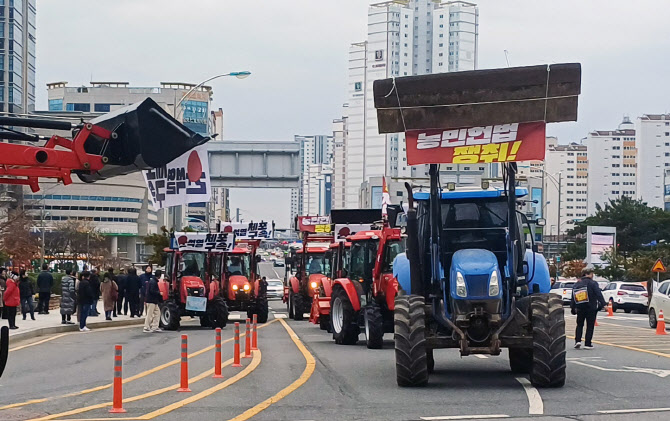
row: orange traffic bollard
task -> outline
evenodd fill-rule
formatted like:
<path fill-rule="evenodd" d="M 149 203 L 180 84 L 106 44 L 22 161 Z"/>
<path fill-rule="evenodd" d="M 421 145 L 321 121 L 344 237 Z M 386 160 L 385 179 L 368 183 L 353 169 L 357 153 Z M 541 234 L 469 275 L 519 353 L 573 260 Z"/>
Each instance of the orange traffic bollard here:
<path fill-rule="evenodd" d="M 243 358 L 252 358 L 251 351 L 251 335 L 250 320 L 248 317 L 246 320 L 245 347 L 245 352 Z"/>
<path fill-rule="evenodd" d="M 240 362 L 240 343 L 239 332 L 240 334 L 239 327 L 239 322 L 235 322 L 234 341 L 234 361 L 232 365 L 232 367 L 242 367 L 241 363 Z"/>
<path fill-rule="evenodd" d="M 115 345 L 114 358 L 114 368 L 113 391 L 113 403 L 112 408 L 108 411 L 111 413 L 125 413 L 126 411 L 122 405 L 123 398 L 122 391 L 122 345 Z"/>
<path fill-rule="evenodd" d="M 663 312 L 662 310 L 659 310 L 659 315 L 657 320 L 656 335 L 666 335 L 666 328 L 664 319 Z"/>
<path fill-rule="evenodd" d="M 180 388 L 176 391 L 181 392 L 191 392 L 188 383 L 188 356 L 187 339 L 187 335 L 183 334 L 181 336 L 181 371 Z"/>
<path fill-rule="evenodd" d="M 215 354 L 215 362 L 214 373 L 213 378 L 223 378 L 221 371 L 222 362 L 221 351 L 221 328 L 216 328 Z"/>
<path fill-rule="evenodd" d="M 613 310 L 613 306 L 612 301 L 609 301 L 609 303 L 607 309 L 607 313 L 608 311 L 607 317 L 611 317 L 614 316 Z"/>
<path fill-rule="evenodd" d="M 252 339 L 251 350 L 258 350 L 257 331 L 257 316 L 255 313 L 253 316 L 253 330 Z"/>

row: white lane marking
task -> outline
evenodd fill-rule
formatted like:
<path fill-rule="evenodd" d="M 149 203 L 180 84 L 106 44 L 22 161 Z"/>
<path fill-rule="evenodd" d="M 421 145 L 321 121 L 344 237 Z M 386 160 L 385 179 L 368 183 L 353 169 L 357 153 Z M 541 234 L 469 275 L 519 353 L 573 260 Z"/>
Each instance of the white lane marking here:
<path fill-rule="evenodd" d="M 517 377 L 516 379 L 523 387 L 527 395 L 529 403 L 529 415 L 542 415 L 544 411 L 543 410 L 543 402 L 538 390 L 534 387 L 532 385 L 528 379 L 521 377 Z"/>
<path fill-rule="evenodd" d="M 487 359 L 488 357 L 488 356 L 480 354 L 474 354 L 474 356 L 480 359 Z"/>
<path fill-rule="evenodd" d="M 287 314 L 283 313 L 274 313 L 273 316 L 278 319 L 283 319 L 287 318 Z"/>
<path fill-rule="evenodd" d="M 595 365 L 593 365 L 578 361 L 572 361 L 572 363 L 595 369 L 602 371 L 611 372 L 635 373 L 639 373 L 655 375 L 658 377 L 663 378 L 670 376 L 670 370 L 655 369 L 647 368 L 643 368 L 624 366 L 620 369 L 600 367 Z"/>
<path fill-rule="evenodd" d="M 458 420 L 481 419 L 497 419 L 510 418 L 510 415 L 498 414 L 491 414 L 487 415 L 464 415 L 446 416 L 424 417 L 420 417 L 421 420 Z"/>
<path fill-rule="evenodd" d="M 646 409 L 632 409 L 614 410 L 610 410 L 598 411 L 598 413 L 607 414 L 630 413 L 654 412 L 661 412 L 670 411 L 670 408 L 650 408 Z"/>

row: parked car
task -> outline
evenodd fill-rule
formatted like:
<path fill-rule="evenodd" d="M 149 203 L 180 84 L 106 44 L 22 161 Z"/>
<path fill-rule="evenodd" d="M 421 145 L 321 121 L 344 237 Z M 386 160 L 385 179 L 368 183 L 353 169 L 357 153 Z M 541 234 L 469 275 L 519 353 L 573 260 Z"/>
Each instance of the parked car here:
<path fill-rule="evenodd" d="M 270 300 L 270 298 L 283 298 L 284 292 L 284 287 L 283 282 L 279 279 L 268 279 L 267 282 L 268 283 L 267 288 L 267 296 Z"/>
<path fill-rule="evenodd" d="M 665 316 L 670 310 L 670 280 L 660 283 L 655 291 L 653 292 L 648 311 L 649 322 L 650 328 L 656 328 L 659 311 L 662 310 Z"/>
<path fill-rule="evenodd" d="M 278 259 L 274 261 L 273 266 L 276 267 L 285 267 L 285 263 L 284 260 L 280 260 Z"/>
<path fill-rule="evenodd" d="M 603 296 L 606 302 L 612 302 L 613 312 L 620 308 L 623 309 L 626 313 L 630 313 L 633 309 L 641 313 L 647 313 L 648 294 L 645 287 L 642 284 L 630 282 L 612 282 L 607 285 L 603 291 Z"/>
<path fill-rule="evenodd" d="M 558 295 L 562 297 L 563 304 L 569 304 L 572 298 L 572 289 L 576 281 L 563 281 L 561 282 L 556 282 L 551 288 L 550 292 Z"/>

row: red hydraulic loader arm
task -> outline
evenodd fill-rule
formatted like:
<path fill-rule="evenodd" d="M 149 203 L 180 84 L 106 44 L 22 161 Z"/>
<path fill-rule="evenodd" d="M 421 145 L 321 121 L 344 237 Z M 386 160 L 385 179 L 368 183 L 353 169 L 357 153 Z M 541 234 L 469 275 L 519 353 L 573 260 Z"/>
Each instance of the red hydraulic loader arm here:
<path fill-rule="evenodd" d="M 19 127 L 72 131 L 72 139 L 55 135 L 50 137 L 43 146 L 8 143 L 0 143 L 0 184 L 28 185 L 34 193 L 39 191 L 39 178 L 53 178 L 67 185 L 72 183 L 71 173 L 77 174 L 82 181 L 89 182 L 163 166 L 195 147 L 208 141 L 210 137 L 204 137 L 192 131 L 173 118 L 152 99 L 148 98 L 141 102 L 101 116 L 91 121 L 74 125 L 67 121 L 38 118 L 0 116 L 0 140 L 17 140 L 27 142 L 38 142 L 48 138 L 11 129 Z"/>

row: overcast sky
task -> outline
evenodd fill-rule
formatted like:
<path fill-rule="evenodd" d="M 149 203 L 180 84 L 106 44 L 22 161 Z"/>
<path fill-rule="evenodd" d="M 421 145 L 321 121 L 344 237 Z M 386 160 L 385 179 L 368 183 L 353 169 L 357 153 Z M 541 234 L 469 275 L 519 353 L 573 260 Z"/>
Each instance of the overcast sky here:
<path fill-rule="evenodd" d="M 288 0 L 278 1 L 188 0 L 37 0 L 37 109 L 47 109 L 46 82 L 65 81 L 75 85 L 97 80 L 130 82 L 134 86 L 154 86 L 163 81 L 199 82 L 216 74 L 248 69 L 253 75 L 246 79 L 223 78 L 212 82 L 214 93 L 213 107 L 225 109 L 224 139 L 255 140 L 289 140 L 296 134 L 330 134 L 332 119 L 339 117 L 345 97 L 348 44 L 366 39 L 367 0 Z M 557 135 L 562 143 L 578 141 L 591 129 L 615 129 L 625 113 L 633 119 L 643 113 L 670 112 L 670 86 L 667 82 L 670 66 L 670 9 L 663 0 L 622 1 L 618 0 L 479 0 L 480 15 L 479 68 L 506 67 L 504 50 L 508 50 L 511 66 L 567 62 L 582 62 L 583 75 L 578 122 L 548 125 L 548 135 Z M 237 191 L 232 192 L 232 208 L 240 207 L 243 219 L 276 219 L 279 226 L 288 224 L 290 198 L 287 190 Z"/>

